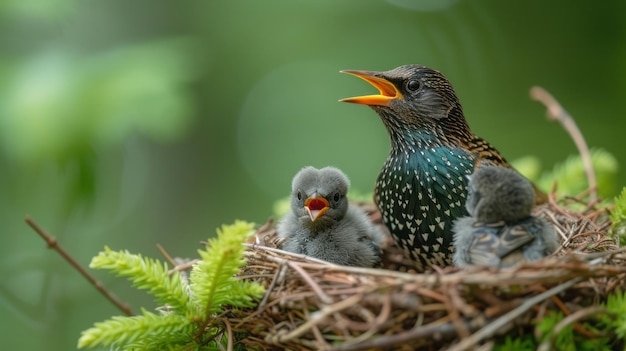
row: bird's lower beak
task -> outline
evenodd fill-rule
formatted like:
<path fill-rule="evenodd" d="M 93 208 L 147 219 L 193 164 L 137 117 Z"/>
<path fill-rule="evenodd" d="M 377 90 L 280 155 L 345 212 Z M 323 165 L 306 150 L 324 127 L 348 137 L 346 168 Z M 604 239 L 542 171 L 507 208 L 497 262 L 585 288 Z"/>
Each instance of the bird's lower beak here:
<path fill-rule="evenodd" d="M 329 208 L 329 202 L 325 198 L 321 197 L 314 197 L 310 198 L 307 198 L 304 203 L 304 206 L 308 213 L 312 221 L 314 221 L 325 213 Z"/>
<path fill-rule="evenodd" d="M 378 72 L 359 70 L 342 70 L 341 73 L 346 73 L 361 78 L 369 83 L 379 90 L 379 95 L 370 95 L 346 98 L 339 100 L 340 101 L 367 105 L 388 106 L 391 101 L 397 99 L 402 98 L 401 92 L 397 89 L 395 85 L 386 79 L 381 77 Z"/>

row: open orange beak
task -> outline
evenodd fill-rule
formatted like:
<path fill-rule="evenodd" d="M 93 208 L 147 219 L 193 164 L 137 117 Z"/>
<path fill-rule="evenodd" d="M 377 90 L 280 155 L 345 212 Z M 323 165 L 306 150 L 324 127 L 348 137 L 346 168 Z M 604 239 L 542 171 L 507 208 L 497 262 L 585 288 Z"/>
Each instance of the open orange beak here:
<path fill-rule="evenodd" d="M 315 197 L 311 198 L 307 198 L 304 203 L 304 206 L 308 213 L 312 221 L 314 221 L 325 213 L 329 208 L 329 202 L 325 198 L 321 197 Z"/>
<path fill-rule="evenodd" d="M 379 90 L 379 95 L 370 95 L 346 98 L 338 101 L 342 102 L 346 102 L 369 105 L 388 106 L 391 100 L 402 98 L 401 92 L 397 89 L 395 85 L 386 79 L 380 77 L 378 72 L 359 70 L 342 70 L 341 73 L 346 73 L 361 78 L 369 83 Z"/>

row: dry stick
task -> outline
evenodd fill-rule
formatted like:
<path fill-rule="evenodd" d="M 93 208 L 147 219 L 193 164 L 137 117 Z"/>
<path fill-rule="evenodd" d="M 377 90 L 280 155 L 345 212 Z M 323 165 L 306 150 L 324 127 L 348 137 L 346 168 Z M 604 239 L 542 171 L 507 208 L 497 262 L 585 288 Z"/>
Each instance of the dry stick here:
<path fill-rule="evenodd" d="M 302 335 L 307 332 L 320 321 L 337 312 L 341 311 L 358 303 L 361 298 L 359 295 L 354 295 L 346 299 L 331 305 L 326 306 L 318 311 L 311 314 L 311 318 L 297 328 L 285 335 L 275 335 L 269 337 L 270 342 L 276 343 L 276 344 L 288 342 Z"/>
<path fill-rule="evenodd" d="M 233 337 L 232 328 L 227 318 L 222 318 L 222 320 L 226 326 L 228 339 L 227 340 L 227 351 L 233 351 Z"/>
<path fill-rule="evenodd" d="M 309 256 L 303 254 L 299 254 L 290 252 L 275 248 L 254 244 L 247 243 L 243 243 L 244 246 L 250 249 L 261 249 L 264 251 L 279 254 L 284 256 L 288 256 L 300 259 L 306 260 L 313 263 L 318 264 L 329 266 L 340 267 L 344 266 L 340 266 Z M 283 260 L 286 261 L 288 260 Z"/>
<path fill-rule="evenodd" d="M 548 118 L 559 121 L 564 129 L 569 133 L 577 147 L 581 156 L 584 166 L 588 181 L 589 188 L 593 190 L 590 193 L 590 202 L 597 201 L 597 182 L 591 158 L 589 149 L 582 134 L 571 116 L 558 102 L 553 96 L 544 89 L 535 85 L 530 91 L 530 94 L 533 99 L 538 101 L 545 105 L 547 109 L 547 114 Z"/>
<path fill-rule="evenodd" d="M 370 324 L 369 328 L 363 333 L 356 337 L 344 342 L 344 345 L 357 344 L 369 339 L 377 332 L 379 328 L 384 322 L 388 320 L 392 307 L 391 300 L 388 295 L 382 302 L 381 310 L 379 314 Z M 350 328 L 353 330 L 355 328 Z"/>
<path fill-rule="evenodd" d="M 551 289 L 545 292 L 528 299 L 518 307 L 503 315 L 468 337 L 465 338 L 455 345 L 448 349 L 448 351 L 456 351 L 467 350 L 473 348 L 482 340 L 492 336 L 503 327 L 529 310 L 535 305 L 550 297 L 568 289 L 584 279 L 581 276 L 570 280 Z"/>
<path fill-rule="evenodd" d="M 448 313 L 447 313 L 450 318 L 453 325 L 455 326 L 457 335 L 462 338 L 467 337 L 470 333 L 460 314 L 458 306 L 454 306 L 454 302 L 452 301 L 451 292 L 444 287 L 443 291 L 446 292 L 445 298 L 443 302 L 446 308 Z"/>
<path fill-rule="evenodd" d="M 86 271 L 58 242 L 55 237 L 52 236 L 36 223 L 30 216 L 25 216 L 25 222 L 46 241 L 48 248 L 54 249 L 61 256 L 76 270 L 121 311 L 127 315 L 130 316 L 134 315 L 128 304 L 124 303 L 119 300 L 110 292 L 105 288 L 103 284 Z"/>
<path fill-rule="evenodd" d="M 170 264 L 172 264 L 173 267 L 175 267 L 178 265 L 174 260 L 160 244 L 157 244 L 157 248 L 160 252 Z"/>
<path fill-rule="evenodd" d="M 171 274 L 176 271 L 184 271 L 190 269 L 197 263 L 201 261 L 200 259 L 194 259 L 190 261 L 182 264 L 174 264 L 174 267 L 168 271 L 168 274 Z"/>
<path fill-rule="evenodd" d="M 332 303 L 333 301 L 323 290 L 310 276 L 308 273 L 297 264 L 295 262 L 287 261 L 287 263 L 290 267 L 296 271 L 318 296 L 323 303 L 328 304 Z"/>
<path fill-rule="evenodd" d="M 317 342 L 318 348 L 320 350 L 322 350 L 328 348 L 329 346 L 328 342 L 325 340 L 321 332 L 317 326 L 313 325 L 311 329 Z"/>
<path fill-rule="evenodd" d="M 338 345 L 330 348 L 328 351 L 354 351 L 376 349 L 388 349 L 391 347 L 398 345 L 405 345 L 410 342 L 421 338 L 436 335 L 444 337 L 455 334 L 455 327 L 452 323 L 438 324 L 435 325 L 431 324 L 392 335 L 381 337 L 358 344 L 348 345 Z"/>
<path fill-rule="evenodd" d="M 458 283 L 465 284 L 498 284 L 510 282 L 522 284 L 529 282 L 534 282 L 539 278 L 546 280 L 563 278 L 563 268 L 550 267 L 550 270 L 538 272 L 528 272 L 515 269 L 495 270 L 478 269 L 470 272 L 466 271 L 460 271 L 441 276 L 435 276 L 427 274 L 415 274 L 377 269 L 373 269 L 357 267 L 341 266 L 326 263 L 320 264 L 297 262 L 282 258 L 268 255 L 264 256 L 258 252 L 259 257 L 263 256 L 266 260 L 278 263 L 285 263 L 294 268 L 296 267 L 303 271 L 302 267 L 307 267 L 318 270 L 328 272 L 342 271 L 342 273 L 363 274 L 374 276 L 383 276 L 392 279 L 397 279 L 404 283 L 433 284 Z M 611 273 L 621 273 L 626 272 L 626 267 L 610 267 L 615 270 Z M 595 254 L 592 255 L 605 256 L 613 255 L 613 250 Z M 263 247 L 262 250 L 271 252 L 278 251 L 282 251 Z M 554 259 L 555 263 L 566 263 L 561 259 Z M 526 266 L 536 267 L 527 262 Z M 489 272 L 489 274 L 481 274 L 479 273 Z M 305 278 L 310 278 L 306 273 Z M 601 267 L 605 269 L 609 267 Z M 316 288 L 320 288 L 315 284 Z"/>
<path fill-rule="evenodd" d="M 264 296 L 260 302 L 257 307 L 257 310 L 261 310 L 264 307 L 268 300 L 273 290 L 277 283 L 278 279 L 281 275 L 284 276 L 284 271 L 287 267 L 284 265 L 279 264 L 275 274 L 270 283 L 270 284 L 266 290 Z"/>

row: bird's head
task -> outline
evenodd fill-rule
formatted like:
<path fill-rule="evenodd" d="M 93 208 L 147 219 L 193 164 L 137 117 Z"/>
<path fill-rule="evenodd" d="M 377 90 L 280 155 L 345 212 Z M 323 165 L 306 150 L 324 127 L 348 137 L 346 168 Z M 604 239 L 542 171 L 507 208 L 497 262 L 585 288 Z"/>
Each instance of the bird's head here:
<path fill-rule="evenodd" d="M 297 173 L 292 182 L 292 195 L 291 204 L 292 210 L 302 222 L 318 225 L 322 225 L 340 220 L 346 214 L 348 207 L 348 201 L 346 197 L 349 186 L 349 181 L 345 174 L 338 169 L 333 167 L 326 167 L 321 169 L 317 169 L 309 166 L 304 168 Z"/>
<path fill-rule="evenodd" d="M 477 169 L 469 178 L 467 200 L 465 205 L 470 215 L 480 221 L 487 222 L 494 222 L 502 220 L 506 222 L 514 222 L 529 217 L 535 202 L 535 193 L 531 183 L 524 177 L 515 170 L 508 168 L 496 166 L 485 166 Z"/>
<path fill-rule="evenodd" d="M 469 128 L 463 116 L 461 105 L 451 84 L 440 72 L 421 65 L 404 65 L 388 71 L 344 70 L 340 72 L 356 76 L 366 81 L 378 89 L 379 94 L 353 97 L 342 99 L 340 101 L 367 105 L 371 107 L 380 115 L 388 129 L 395 129 L 398 125 L 415 129 L 441 129 L 444 133 L 453 132 L 469 132 Z"/>

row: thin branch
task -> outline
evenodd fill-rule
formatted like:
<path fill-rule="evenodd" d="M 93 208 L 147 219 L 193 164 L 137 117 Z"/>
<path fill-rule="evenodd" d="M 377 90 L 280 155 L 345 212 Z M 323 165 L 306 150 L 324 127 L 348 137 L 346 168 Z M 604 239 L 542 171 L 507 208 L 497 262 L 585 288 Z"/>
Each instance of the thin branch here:
<path fill-rule="evenodd" d="M 551 94 L 541 87 L 535 86 L 530 89 L 531 98 L 540 102 L 546 106 L 548 118 L 558 121 L 569 134 L 578 148 L 585 170 L 588 181 L 588 185 L 591 190 L 590 197 L 591 202 L 597 200 L 597 181 L 589 149 L 583 136 L 572 117 L 559 103 Z"/>
<path fill-rule="evenodd" d="M 177 263 L 175 261 L 160 244 L 157 244 L 157 248 L 160 252 L 170 264 L 174 267 L 178 266 L 177 265 Z"/>
<path fill-rule="evenodd" d="M 25 222 L 46 241 L 48 248 L 53 249 L 62 257 L 89 282 L 103 295 L 120 310 L 120 311 L 129 316 L 133 316 L 134 315 L 129 305 L 119 300 L 110 292 L 105 288 L 103 284 L 94 277 L 77 262 L 58 242 L 55 237 L 52 236 L 36 223 L 30 216 L 25 216 Z"/>
<path fill-rule="evenodd" d="M 436 335 L 443 338 L 449 336 L 456 335 L 456 331 L 455 326 L 451 323 L 446 323 L 444 324 L 431 324 L 392 335 L 384 336 L 357 344 L 347 345 L 337 345 L 330 348 L 329 351 L 355 351 L 375 349 L 389 349 L 398 345 L 405 345 L 410 344 L 411 341 L 422 338 L 429 337 Z"/>
<path fill-rule="evenodd" d="M 279 264 L 279 268 L 276 271 L 276 272 L 269 285 L 265 292 L 264 296 L 260 302 L 257 307 L 257 310 L 261 310 L 266 304 L 274 288 L 279 281 L 280 279 L 280 284 L 284 280 L 285 272 L 287 268 L 287 266 L 283 264 Z"/>
<path fill-rule="evenodd" d="M 273 256 L 263 256 L 263 260 L 286 264 L 295 269 L 303 270 L 303 266 L 313 270 L 329 273 L 338 272 L 349 274 L 365 274 L 369 276 L 378 276 L 410 283 L 427 284 L 437 284 L 456 283 L 469 285 L 482 284 L 522 284 L 535 283 L 539 281 L 561 281 L 569 276 L 577 276 L 579 270 L 584 270 L 586 258 L 605 257 L 610 257 L 615 251 L 605 251 L 591 254 L 576 254 L 577 260 L 572 261 L 572 255 L 548 258 L 551 269 L 535 270 L 536 267 L 545 267 L 545 260 L 525 263 L 516 268 L 502 269 L 475 267 L 454 271 L 441 276 L 437 276 L 430 274 L 416 274 L 378 269 L 335 265 L 326 263 L 320 264 L 294 261 L 284 258 Z M 589 276 L 604 274 L 609 271 L 614 274 L 626 273 L 626 267 L 610 265 L 599 265 L 600 262 L 589 262 L 588 265 L 597 265 L 594 269 L 587 272 Z M 249 257 L 255 257 L 258 253 L 248 251 L 243 254 Z M 263 247 L 262 250 L 271 252 L 282 251 Z M 526 271 L 522 268 L 531 268 Z M 310 257 L 305 258 L 310 261 Z M 576 267 L 576 271 L 571 270 Z"/>
<path fill-rule="evenodd" d="M 584 279 L 582 277 L 578 277 L 561 284 L 545 292 L 528 299 L 518 307 L 503 315 L 468 337 L 464 338 L 460 342 L 448 349 L 448 351 L 459 351 L 472 349 L 474 347 L 482 340 L 492 336 L 499 330 L 518 317 L 532 308 L 532 307 L 548 298 L 568 289 Z"/>
<path fill-rule="evenodd" d="M 291 261 L 287 261 L 287 263 L 292 269 L 296 271 L 318 296 L 323 303 L 328 304 L 332 303 L 333 301 L 319 286 L 310 276 L 308 273 L 297 264 Z"/>
<path fill-rule="evenodd" d="M 174 267 L 168 271 L 168 274 L 172 275 L 171 274 L 176 271 L 185 271 L 191 269 L 194 265 L 200 261 L 202 261 L 199 259 L 193 259 L 189 261 L 181 264 L 177 264 L 175 263 Z"/>
<path fill-rule="evenodd" d="M 227 338 L 228 336 L 227 343 L 227 351 L 233 351 L 233 337 L 232 328 L 230 323 L 227 318 L 222 318 L 222 320 L 226 327 L 227 331 Z"/>
<path fill-rule="evenodd" d="M 331 305 L 325 306 L 318 311 L 314 312 L 306 322 L 287 334 L 274 335 L 269 337 L 269 340 L 274 343 L 286 343 L 298 337 L 307 332 L 320 321 L 335 313 L 350 307 L 359 302 L 362 296 L 354 295 L 348 298 Z"/>

